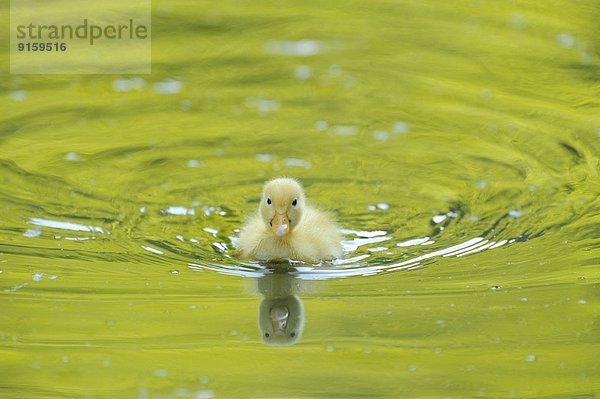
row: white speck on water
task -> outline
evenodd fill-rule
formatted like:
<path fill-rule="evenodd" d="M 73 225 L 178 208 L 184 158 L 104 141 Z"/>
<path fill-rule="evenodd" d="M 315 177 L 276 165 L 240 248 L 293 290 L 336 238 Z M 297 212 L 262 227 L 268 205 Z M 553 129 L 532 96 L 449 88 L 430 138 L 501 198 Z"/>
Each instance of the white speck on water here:
<path fill-rule="evenodd" d="M 381 142 L 386 142 L 389 138 L 389 133 L 383 130 L 377 130 L 372 132 L 373 137 L 376 141 Z"/>
<path fill-rule="evenodd" d="M 343 136 L 354 136 L 358 134 L 359 130 L 358 126 L 352 125 L 333 125 L 330 130 L 334 135 Z"/>
<path fill-rule="evenodd" d="M 140 247 L 147 251 L 157 254 L 161 255 L 165 255 L 163 254 L 165 253 L 157 249 L 150 247 L 141 245 L 143 246 Z"/>
<path fill-rule="evenodd" d="M 307 39 L 302 39 L 304 40 L 292 41 L 269 40 L 265 43 L 264 48 L 267 54 L 298 57 L 307 57 L 316 55 L 323 51 L 322 45 L 319 41 Z"/>
<path fill-rule="evenodd" d="M 271 154 L 258 154 L 256 155 L 256 159 L 258 162 L 262 162 L 267 163 L 265 162 L 270 162 L 272 159 L 273 158 Z"/>
<path fill-rule="evenodd" d="M 523 30 L 527 25 L 527 21 L 526 19 L 523 15 L 519 14 L 512 14 L 510 17 L 509 22 L 513 29 L 519 31 Z"/>
<path fill-rule="evenodd" d="M 437 216 L 432 217 L 432 221 L 436 224 L 440 223 L 446 219 L 448 215 L 442 214 L 439 215 L 435 215 Z"/>
<path fill-rule="evenodd" d="M 434 349 L 434 353 L 438 354 L 442 352 L 442 348 L 438 347 L 437 347 Z"/>
<path fill-rule="evenodd" d="M 117 79 L 112 82 L 112 87 L 114 91 L 119 92 L 127 92 L 135 90 L 138 91 L 142 90 L 145 86 L 146 83 L 144 79 L 140 77 L 136 77 L 129 79 Z"/>
<path fill-rule="evenodd" d="M 326 347 L 326 351 L 330 353 L 334 351 L 334 350 L 333 346 L 330 345 Z"/>
<path fill-rule="evenodd" d="M 64 158 L 65 160 L 70 161 L 75 161 L 80 160 L 80 156 L 77 153 L 73 152 L 67 152 L 69 153 L 65 153 Z"/>
<path fill-rule="evenodd" d="M 69 356 L 65 355 L 63 355 L 62 358 L 62 362 L 65 363 L 69 363 L 70 359 Z"/>
<path fill-rule="evenodd" d="M 519 300 L 522 302 L 527 302 L 528 300 L 528 298 L 524 297 Z"/>
<path fill-rule="evenodd" d="M 143 214 L 146 213 L 146 207 L 141 207 L 140 209 L 139 207 L 139 212 Z"/>
<path fill-rule="evenodd" d="M 508 213 L 508 215 L 514 218 L 520 218 L 522 215 L 522 213 L 516 210 L 509 210 Z"/>
<path fill-rule="evenodd" d="M 179 274 L 179 271 L 177 270 L 171 270 L 171 274 Z"/>
<path fill-rule="evenodd" d="M 41 229 L 37 228 L 35 229 L 27 229 L 23 234 L 24 237 L 30 238 L 34 238 L 39 237 L 42 233 Z"/>
<path fill-rule="evenodd" d="M 216 237 L 218 232 L 218 230 L 208 227 L 206 227 L 202 230 L 210 234 L 214 237 Z"/>
<path fill-rule="evenodd" d="M 181 81 L 173 79 L 169 79 L 164 81 L 156 82 L 153 85 L 153 89 L 154 93 L 164 95 L 178 94 L 183 88 L 183 84 Z"/>
<path fill-rule="evenodd" d="M 429 237 L 423 237 L 425 238 L 421 238 L 413 239 L 402 242 L 397 243 L 396 245 L 400 247 L 405 247 L 417 245 L 420 245 L 428 241 L 429 239 Z"/>
<path fill-rule="evenodd" d="M 41 281 L 44 275 L 44 273 L 39 272 L 32 274 L 32 280 L 37 282 Z"/>
<path fill-rule="evenodd" d="M 384 251 L 388 249 L 387 247 L 376 247 L 372 248 L 368 248 L 368 251 L 371 252 L 379 252 Z"/>
<path fill-rule="evenodd" d="M 396 121 L 393 126 L 392 131 L 395 134 L 401 134 L 406 133 L 409 131 L 409 127 L 410 127 L 408 123 L 403 121 Z"/>
<path fill-rule="evenodd" d="M 386 203 L 382 202 L 380 202 L 376 204 L 377 208 L 384 211 L 389 209 L 390 207 L 390 205 Z"/>
<path fill-rule="evenodd" d="M 230 335 L 235 336 L 239 334 L 240 333 L 236 330 L 231 330 L 230 333 Z"/>
<path fill-rule="evenodd" d="M 59 229 L 69 230 L 76 231 L 80 231 L 95 232 L 104 233 L 104 230 L 100 227 L 83 225 L 75 223 L 50 220 L 43 219 L 37 218 L 31 218 L 28 223 L 40 226 Z"/>
<path fill-rule="evenodd" d="M 384 236 L 387 234 L 387 231 L 378 230 L 374 231 L 360 231 L 348 229 L 340 229 L 339 231 L 343 234 L 353 234 L 359 237 L 369 238 L 373 237 Z"/>
<path fill-rule="evenodd" d="M 183 242 L 185 241 L 184 237 L 180 235 L 176 235 L 176 237 L 179 241 Z"/>
<path fill-rule="evenodd" d="M 29 285 L 28 283 L 24 283 L 17 285 L 8 289 L 5 289 L 4 292 L 14 292 Z"/>
<path fill-rule="evenodd" d="M 386 310 L 386 315 L 391 315 L 394 313 L 390 310 L 388 310 L 387 312 Z"/>
<path fill-rule="evenodd" d="M 327 121 L 321 120 L 319 120 L 315 122 L 315 129 L 319 131 L 324 131 L 328 129 L 329 125 Z M 600 129 L 597 130 L 600 132 Z"/>
<path fill-rule="evenodd" d="M 529 362 L 533 362 L 536 361 L 536 356 L 534 354 L 530 354 L 525 357 L 525 361 Z"/>
<path fill-rule="evenodd" d="M 563 32 L 556 36 L 556 40 L 559 45 L 565 48 L 571 48 L 574 46 L 575 42 L 573 35 L 567 32 Z"/>
<path fill-rule="evenodd" d="M 367 206 L 367 209 L 370 211 L 374 211 L 378 208 L 374 205 L 371 205 L 371 204 Z"/>
<path fill-rule="evenodd" d="M 176 216 L 195 215 L 195 209 L 191 208 L 187 208 L 182 206 L 171 206 L 163 210 L 161 210 L 161 213 L 165 214 L 176 215 Z"/>
<path fill-rule="evenodd" d="M 475 216 L 469 216 L 468 220 L 471 222 L 477 222 L 479 219 L 479 217 Z"/>
<path fill-rule="evenodd" d="M 409 373 L 410 372 L 413 372 L 417 370 L 417 366 L 413 364 L 414 365 L 410 365 L 408 368 Z"/>
<path fill-rule="evenodd" d="M 488 182 L 488 181 L 484 179 L 481 179 L 475 182 L 475 186 L 480 189 L 483 189 L 487 187 L 489 183 Z"/>
<path fill-rule="evenodd" d="M 458 213 L 457 213 L 453 211 L 450 211 L 446 213 L 447 216 L 451 218 L 455 218 L 458 217 Z"/>
<path fill-rule="evenodd" d="M 528 188 L 529 191 L 532 192 L 536 191 L 537 190 L 537 186 L 533 185 L 529 185 Z"/>
<path fill-rule="evenodd" d="M 198 240 L 194 238 L 190 238 L 189 241 L 193 243 L 199 243 L 199 242 Z"/>
<path fill-rule="evenodd" d="M 295 69 L 294 74 L 297 80 L 306 80 L 312 77 L 312 68 L 306 65 L 297 65 Z"/>
<path fill-rule="evenodd" d="M 226 253 L 228 250 L 227 244 L 218 242 L 216 243 L 211 244 L 221 252 L 224 253 Z"/>
<path fill-rule="evenodd" d="M 222 286 L 218 285 L 219 286 L 215 286 L 216 289 L 222 289 Z"/>
<path fill-rule="evenodd" d="M 587 304 L 587 301 L 583 299 L 582 299 L 577 302 L 580 304 Z"/>
<path fill-rule="evenodd" d="M 294 158 L 287 158 L 282 162 L 288 167 L 302 167 L 308 169 L 312 166 L 311 162 L 302 159 Z"/>
<path fill-rule="evenodd" d="M 25 100 L 27 94 L 25 90 L 15 90 L 10 92 L 9 97 L 12 101 L 20 101 L 18 102 Z"/>
<path fill-rule="evenodd" d="M 196 168 L 200 166 L 200 161 L 196 160 L 188 160 L 187 165 L 190 168 Z"/>
<path fill-rule="evenodd" d="M 214 392 L 211 390 L 200 390 L 196 392 L 195 391 L 193 398 L 194 399 L 212 399 L 214 396 Z"/>
<path fill-rule="evenodd" d="M 161 378 L 169 376 L 167 370 L 162 369 L 158 369 L 154 371 L 154 375 Z"/>

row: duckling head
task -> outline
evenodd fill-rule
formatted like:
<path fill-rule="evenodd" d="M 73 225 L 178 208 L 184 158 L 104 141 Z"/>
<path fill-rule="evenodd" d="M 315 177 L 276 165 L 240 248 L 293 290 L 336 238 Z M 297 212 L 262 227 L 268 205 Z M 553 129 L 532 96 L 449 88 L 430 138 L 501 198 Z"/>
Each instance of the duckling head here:
<path fill-rule="evenodd" d="M 303 188 L 296 180 L 289 178 L 277 178 L 266 183 L 264 187 L 261 202 L 259 208 L 261 216 L 265 223 L 270 226 L 273 233 L 279 237 L 284 237 L 291 233 L 301 220 L 305 202 L 305 198 Z"/>

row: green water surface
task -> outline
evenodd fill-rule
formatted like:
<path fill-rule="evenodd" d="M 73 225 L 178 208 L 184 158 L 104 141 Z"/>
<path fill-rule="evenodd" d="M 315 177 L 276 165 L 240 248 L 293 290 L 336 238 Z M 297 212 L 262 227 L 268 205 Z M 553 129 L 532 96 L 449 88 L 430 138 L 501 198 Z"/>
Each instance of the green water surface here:
<path fill-rule="evenodd" d="M 152 75 L 0 75 L 0 398 L 600 398 L 600 163 L 600 1 L 566 1 L 247 1 L 199 2 L 155 0 L 152 5 Z M 321 266 L 294 264 L 282 270 L 233 258 L 236 230 L 256 207 L 263 181 L 282 175 L 300 178 L 310 199 L 335 215 L 345 234 L 345 259 Z M 260 303 L 285 299 L 294 303 L 296 336 L 290 346 L 269 346 L 258 323 Z M 0 60 L 8 66 L 8 51 L 1 52 Z M 7 1 L 0 11 L 8 19 Z"/>

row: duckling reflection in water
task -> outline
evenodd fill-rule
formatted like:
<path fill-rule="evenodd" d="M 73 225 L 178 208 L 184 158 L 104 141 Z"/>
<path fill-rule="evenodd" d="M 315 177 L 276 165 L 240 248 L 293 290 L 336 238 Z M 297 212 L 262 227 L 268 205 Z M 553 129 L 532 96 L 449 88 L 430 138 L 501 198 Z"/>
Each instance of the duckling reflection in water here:
<path fill-rule="evenodd" d="M 342 254 L 341 237 L 337 227 L 328 214 L 307 204 L 303 189 L 299 182 L 290 178 L 277 178 L 266 183 L 263 189 L 261 201 L 257 213 L 250 217 L 242 228 L 237 245 L 237 254 L 240 258 L 273 261 L 292 259 L 312 263 L 339 258 Z"/>
<path fill-rule="evenodd" d="M 267 274 L 258 281 L 258 288 L 263 297 L 258 309 L 258 324 L 262 339 L 266 344 L 276 346 L 287 346 L 292 345 L 300 339 L 304 328 L 304 309 L 302 301 L 295 293 L 299 291 L 301 281 L 290 275 L 286 272 L 277 272 L 274 274 Z"/>

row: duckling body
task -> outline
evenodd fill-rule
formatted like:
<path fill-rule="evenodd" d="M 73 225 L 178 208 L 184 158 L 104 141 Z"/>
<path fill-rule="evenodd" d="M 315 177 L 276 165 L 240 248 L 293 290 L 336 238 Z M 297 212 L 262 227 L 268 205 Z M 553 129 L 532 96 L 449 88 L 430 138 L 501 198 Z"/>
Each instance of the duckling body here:
<path fill-rule="evenodd" d="M 240 258 L 268 261 L 286 260 L 290 259 L 313 263 L 340 257 L 342 253 L 339 233 L 337 227 L 328 214 L 307 204 L 302 186 L 295 180 L 290 178 L 279 178 L 270 181 L 265 184 L 258 212 L 249 219 L 243 227 L 239 236 L 237 253 Z"/>

